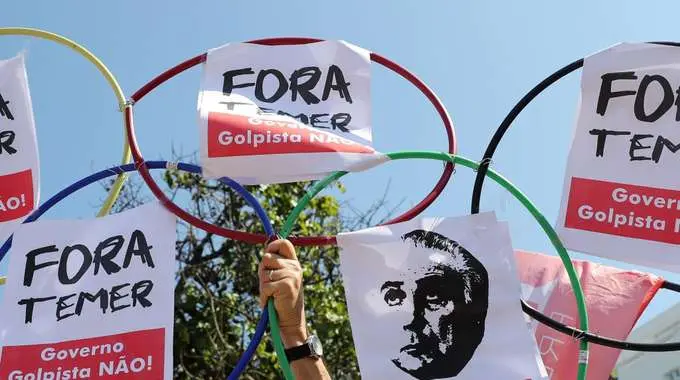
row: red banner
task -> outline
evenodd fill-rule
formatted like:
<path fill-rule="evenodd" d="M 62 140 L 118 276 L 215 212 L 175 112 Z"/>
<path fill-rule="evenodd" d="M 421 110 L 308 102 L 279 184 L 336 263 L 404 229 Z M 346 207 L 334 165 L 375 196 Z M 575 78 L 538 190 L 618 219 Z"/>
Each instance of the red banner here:
<path fill-rule="evenodd" d="M 7 175 L 0 176 L 0 222 L 10 221 L 24 216 L 30 213 L 34 206 L 34 196 L 32 172 L 28 169 L 20 172 Z"/>
<path fill-rule="evenodd" d="M 0 356 L 0 379 L 15 380 L 25 379 L 48 380 L 90 378 L 139 379 L 162 380 L 164 371 L 164 352 L 165 330 L 161 328 L 94 338 L 75 340 L 50 344 L 11 346 L 3 347 Z"/>
<path fill-rule="evenodd" d="M 640 316 L 663 283 L 663 278 L 650 274 L 637 271 L 629 271 L 585 261 L 572 260 L 574 267 L 579 277 L 585 296 L 591 331 L 614 339 L 625 340 Z M 522 287 L 523 298 L 532 306 L 546 315 L 572 327 L 579 327 L 579 322 L 575 299 L 568 275 L 559 257 L 515 250 Z M 536 340 L 543 360 L 551 380 L 568 380 L 576 378 L 579 344 L 578 340 L 554 330 L 544 325 L 534 322 Z M 597 345 L 591 345 L 588 373 L 588 379 L 606 379 L 613 369 L 620 352 L 616 349 Z"/>
<path fill-rule="evenodd" d="M 567 209 L 565 227 L 628 237 L 674 244 L 680 244 L 680 191 L 573 177 Z"/>
<path fill-rule="evenodd" d="M 292 121 L 272 120 L 263 118 L 215 112 L 210 112 L 208 118 L 208 157 L 225 157 L 276 154 L 337 152 L 352 153 L 375 153 L 372 148 L 332 134 L 309 127 Z"/>

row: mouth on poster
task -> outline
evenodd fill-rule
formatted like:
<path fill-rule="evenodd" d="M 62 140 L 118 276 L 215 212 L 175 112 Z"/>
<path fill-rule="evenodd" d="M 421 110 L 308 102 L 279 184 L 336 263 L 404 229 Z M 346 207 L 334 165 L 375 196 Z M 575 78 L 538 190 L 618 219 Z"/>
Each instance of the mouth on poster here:
<path fill-rule="evenodd" d="M 370 83 L 370 52 L 341 41 L 323 41 L 304 45 L 267 46 L 247 43 L 226 45 L 209 51 L 204 67 L 198 104 L 203 174 L 209 178 L 229 176 L 245 184 L 276 183 L 315 179 L 337 170 L 354 170 L 364 162 L 371 161 L 377 154 L 372 147 Z"/>
<path fill-rule="evenodd" d="M 680 85 L 680 48 L 648 44 L 620 44 L 585 59 L 581 82 L 581 101 L 571 149 L 568 160 L 558 226 L 558 230 L 567 248 L 600 256 L 663 269 L 680 271 L 680 262 L 673 252 L 680 243 L 680 190 L 680 177 L 676 176 L 680 155 Z"/>
<path fill-rule="evenodd" d="M 152 203 L 122 213 L 92 220 L 38 221 L 23 225 L 15 232 L 9 256 L 9 272 L 17 274 L 8 278 L 2 303 L 3 314 L 0 324 L 0 378 L 25 379 L 64 379 L 112 377 L 124 379 L 141 378 L 170 379 L 172 371 L 172 345 L 175 218 L 158 203 Z"/>

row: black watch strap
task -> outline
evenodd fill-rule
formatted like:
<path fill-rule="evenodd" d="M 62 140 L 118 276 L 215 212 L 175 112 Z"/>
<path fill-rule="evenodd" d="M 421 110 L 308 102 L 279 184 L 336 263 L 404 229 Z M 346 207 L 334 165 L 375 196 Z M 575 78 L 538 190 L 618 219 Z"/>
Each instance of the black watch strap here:
<path fill-rule="evenodd" d="M 310 345 L 307 343 L 303 343 L 305 344 L 299 346 L 290 348 L 285 350 L 285 353 L 288 360 L 290 362 L 312 356 L 312 351 Z"/>
<path fill-rule="evenodd" d="M 284 351 L 289 362 L 309 357 L 315 358 L 319 358 L 323 356 L 323 349 L 319 340 L 315 335 L 309 335 L 306 341 L 301 345 L 296 347 L 292 347 Z"/>

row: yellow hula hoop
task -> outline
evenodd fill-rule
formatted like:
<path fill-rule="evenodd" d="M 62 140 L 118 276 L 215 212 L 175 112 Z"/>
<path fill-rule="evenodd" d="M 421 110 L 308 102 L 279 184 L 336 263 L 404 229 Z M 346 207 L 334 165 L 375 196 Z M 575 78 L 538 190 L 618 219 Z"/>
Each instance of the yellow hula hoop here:
<path fill-rule="evenodd" d="M 70 48 L 91 62 L 100 72 L 103 75 L 115 94 L 121 114 L 127 104 L 125 96 L 119 84 L 113 75 L 100 59 L 84 47 L 77 43 L 61 35 L 38 29 L 23 27 L 0 27 L 0 35 L 29 36 L 40 38 L 52 41 Z M 97 214 L 97 218 L 106 215 L 110 212 L 113 205 L 119 196 L 127 176 L 125 173 L 121 173 L 117 177 L 103 205 Z M 131 162 L 131 153 L 125 131 L 125 119 L 123 113 L 123 133 L 124 143 L 121 164 L 126 164 Z M 6 284 L 6 277 L 0 277 L 0 286 Z"/>
<path fill-rule="evenodd" d="M 120 86 L 114 76 L 99 58 L 82 46 L 75 42 L 67 38 L 57 34 L 38 29 L 22 27 L 0 27 L 0 35 L 31 36 L 49 40 L 68 47 L 80 54 L 94 65 L 101 73 L 105 78 L 113 90 L 118 102 L 120 112 L 122 112 L 127 104 L 125 96 Z M 103 205 L 96 216 L 100 217 L 109 213 L 113 205 L 119 196 L 127 176 L 121 172 L 117 177 Z M 131 162 L 131 152 L 127 140 L 125 132 L 125 128 L 123 128 L 124 144 L 121 164 L 126 164 Z M 0 286 L 5 282 L 5 278 L 0 278 Z M 125 126 L 125 119 L 123 116 L 123 127 Z"/>

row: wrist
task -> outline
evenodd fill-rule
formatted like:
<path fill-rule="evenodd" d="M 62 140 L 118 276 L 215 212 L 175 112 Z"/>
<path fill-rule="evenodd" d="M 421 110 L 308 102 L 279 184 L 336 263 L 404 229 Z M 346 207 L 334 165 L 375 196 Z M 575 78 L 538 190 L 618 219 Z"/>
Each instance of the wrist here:
<path fill-rule="evenodd" d="M 299 346 L 304 344 L 309 336 L 305 327 L 306 326 L 299 326 L 292 328 L 281 328 L 281 337 L 283 344 L 286 349 Z"/>

